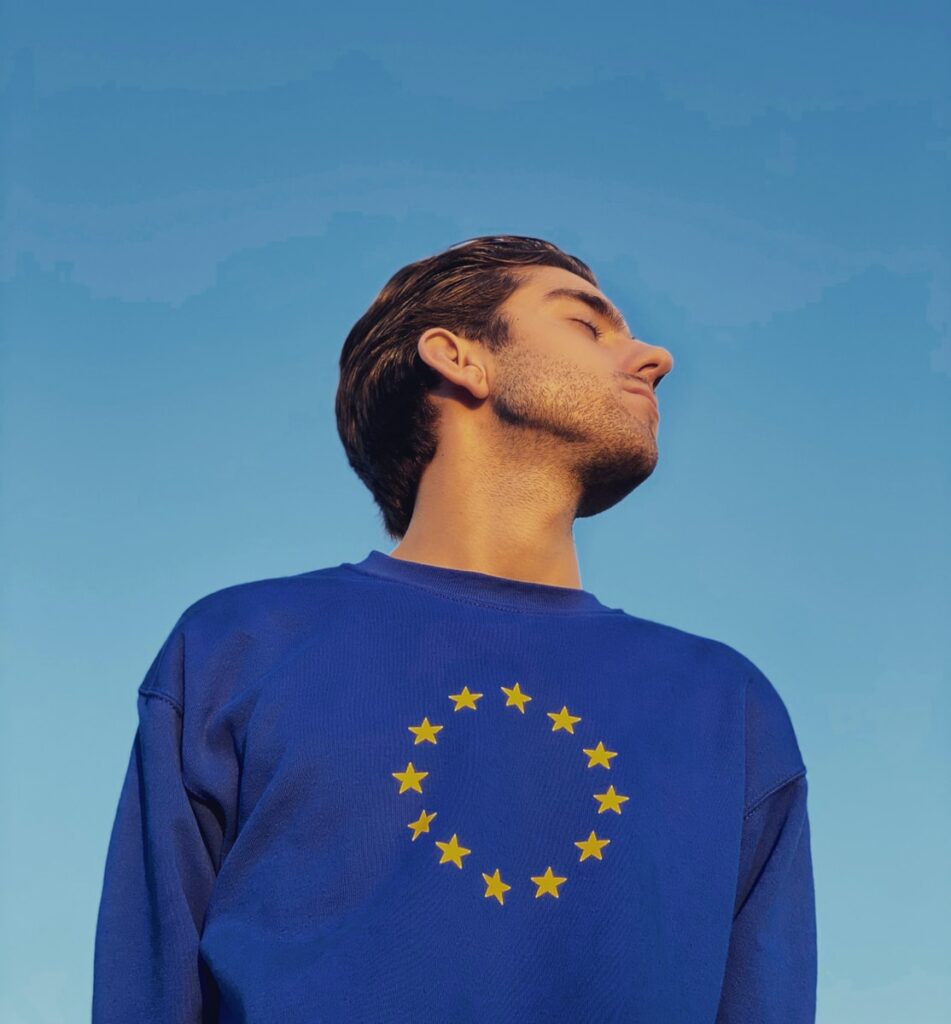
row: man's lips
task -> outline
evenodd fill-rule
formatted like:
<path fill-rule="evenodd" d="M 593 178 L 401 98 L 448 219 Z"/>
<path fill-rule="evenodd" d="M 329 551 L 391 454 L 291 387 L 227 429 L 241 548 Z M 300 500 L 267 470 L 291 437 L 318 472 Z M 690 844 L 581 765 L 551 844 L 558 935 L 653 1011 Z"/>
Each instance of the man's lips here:
<path fill-rule="evenodd" d="M 654 394 L 649 388 L 630 385 L 621 388 L 628 393 L 641 396 L 648 399 L 653 405 L 655 410 L 659 412 L 658 403 Z"/>

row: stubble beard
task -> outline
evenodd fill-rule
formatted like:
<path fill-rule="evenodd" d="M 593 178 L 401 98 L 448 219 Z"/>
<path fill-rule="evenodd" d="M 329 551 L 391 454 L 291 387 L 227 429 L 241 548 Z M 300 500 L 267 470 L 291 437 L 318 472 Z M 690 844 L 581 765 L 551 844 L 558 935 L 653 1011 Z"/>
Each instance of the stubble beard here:
<path fill-rule="evenodd" d="M 498 358 L 500 371 L 490 404 L 503 428 L 504 443 L 515 444 L 522 459 L 529 445 L 533 466 L 549 461 L 555 473 L 566 474 L 577 494 L 575 518 L 591 517 L 615 505 L 651 475 L 658 461 L 656 434 L 646 404 L 642 413 L 633 408 L 634 399 L 628 399 L 611 381 L 579 370 L 577 366 L 510 345 Z"/>

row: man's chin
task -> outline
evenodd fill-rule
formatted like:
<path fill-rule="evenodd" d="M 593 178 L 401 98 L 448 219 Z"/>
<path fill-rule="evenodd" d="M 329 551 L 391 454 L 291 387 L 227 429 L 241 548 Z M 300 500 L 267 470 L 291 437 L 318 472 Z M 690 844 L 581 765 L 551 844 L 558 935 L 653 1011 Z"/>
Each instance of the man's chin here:
<path fill-rule="evenodd" d="M 590 517 L 613 507 L 643 483 L 654 472 L 658 459 L 657 446 L 652 446 L 647 450 L 639 450 L 629 459 L 607 465 L 588 466 L 583 476 L 581 494 L 576 512 L 576 518 Z"/>

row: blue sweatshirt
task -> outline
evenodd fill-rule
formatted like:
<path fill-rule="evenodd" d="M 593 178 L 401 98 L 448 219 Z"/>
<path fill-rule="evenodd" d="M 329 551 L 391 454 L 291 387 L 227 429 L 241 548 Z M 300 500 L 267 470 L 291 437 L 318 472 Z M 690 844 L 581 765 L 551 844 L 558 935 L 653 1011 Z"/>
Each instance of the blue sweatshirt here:
<path fill-rule="evenodd" d="M 360 562 L 230 586 L 200 598 L 181 614 L 137 689 L 138 722 L 106 857 L 94 955 L 93 1023 L 420 1024 L 587 1022 L 797 1024 L 815 1020 L 816 930 L 805 768 L 787 709 L 775 688 L 750 660 L 730 646 L 606 606 L 591 592 L 410 562 L 373 550 Z"/>

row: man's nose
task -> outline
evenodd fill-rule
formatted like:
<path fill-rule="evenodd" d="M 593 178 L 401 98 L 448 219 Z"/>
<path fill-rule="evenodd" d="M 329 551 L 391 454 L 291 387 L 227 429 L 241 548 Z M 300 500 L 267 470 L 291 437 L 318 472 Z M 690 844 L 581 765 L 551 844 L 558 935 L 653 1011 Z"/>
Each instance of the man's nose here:
<path fill-rule="evenodd" d="M 627 355 L 623 368 L 624 372 L 650 381 L 654 389 L 662 378 L 672 370 L 674 363 L 671 353 L 664 347 L 647 343 L 638 339 L 634 339 L 631 350 Z"/>

